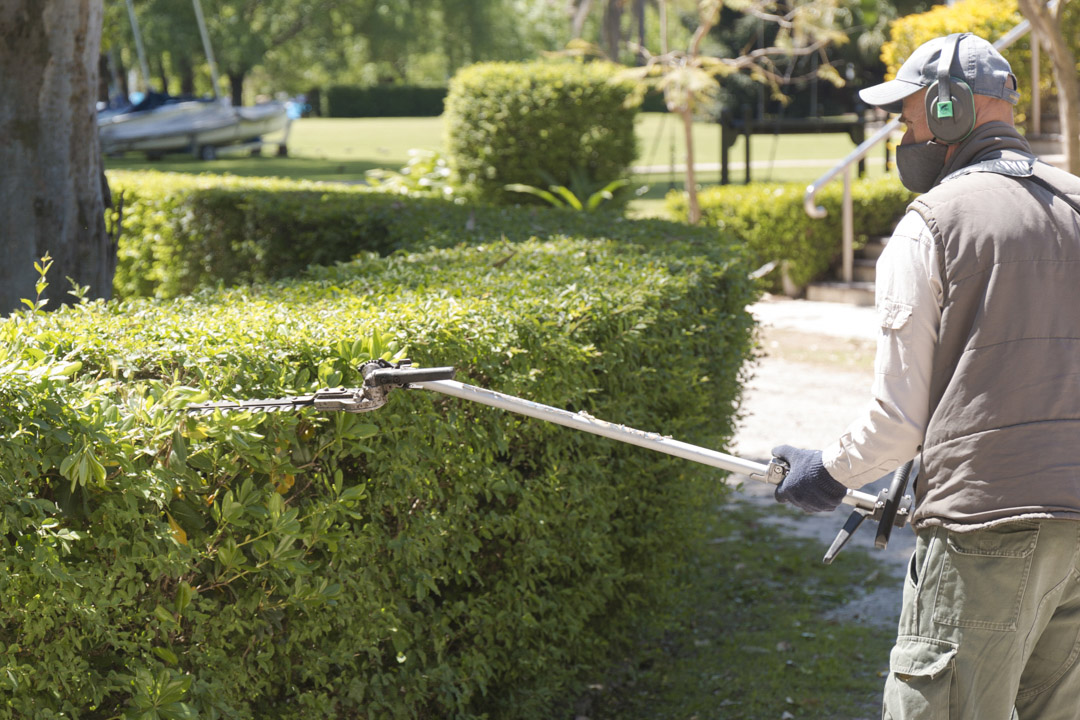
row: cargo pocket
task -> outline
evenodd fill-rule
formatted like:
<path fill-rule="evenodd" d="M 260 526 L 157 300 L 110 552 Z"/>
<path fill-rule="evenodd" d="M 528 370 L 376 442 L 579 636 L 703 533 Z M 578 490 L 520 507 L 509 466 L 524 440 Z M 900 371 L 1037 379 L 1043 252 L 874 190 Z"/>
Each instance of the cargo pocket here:
<path fill-rule="evenodd" d="M 875 360 L 877 373 L 893 376 L 902 375 L 907 369 L 909 362 L 907 357 L 906 342 L 911 326 L 910 321 L 913 309 L 911 305 L 885 299 L 878 308 L 880 332 Z"/>
<path fill-rule="evenodd" d="M 1014 523 L 969 533 L 947 533 L 945 553 L 935 603 L 934 621 L 952 626 L 978 628 L 995 631 L 1015 631 L 1040 527 L 1034 523 Z"/>
<path fill-rule="evenodd" d="M 890 672 L 884 691 L 883 720 L 904 720 L 910 718 L 944 720 L 954 717 L 957 703 L 954 673 L 957 648 L 949 643 L 921 637 L 900 636 L 890 655 Z"/>

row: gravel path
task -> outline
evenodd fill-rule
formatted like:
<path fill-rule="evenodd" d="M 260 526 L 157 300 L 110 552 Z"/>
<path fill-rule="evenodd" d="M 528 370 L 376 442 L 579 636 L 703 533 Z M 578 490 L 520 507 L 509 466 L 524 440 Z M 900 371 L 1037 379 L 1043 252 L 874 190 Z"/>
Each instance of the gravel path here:
<path fill-rule="evenodd" d="M 840 435 L 869 399 L 877 324 L 873 308 L 768 298 L 752 308 L 761 325 L 761 342 L 763 354 L 745 391 L 742 421 L 731 449 L 740 456 L 764 462 L 771 456 L 771 448 L 782 443 L 805 448 L 820 448 Z M 894 528 L 887 550 L 874 549 L 875 524 L 866 520 L 847 546 L 865 548 L 894 572 L 896 582 L 883 578 L 873 593 L 855 595 L 848 604 L 835 613 L 835 618 L 895 629 L 899 616 L 903 573 L 914 546 L 914 535 L 910 527 Z M 797 535 L 820 539 L 823 556 L 850 512 L 845 506 L 832 513 L 791 517 L 788 513 L 775 513 L 775 521 Z M 735 500 L 773 506 L 772 486 L 733 476 L 732 482 L 743 482 Z M 885 478 L 862 489 L 874 495 L 890 478 Z"/>
<path fill-rule="evenodd" d="M 776 298 L 767 298 L 751 308 L 760 324 L 763 354 L 744 393 L 743 417 L 732 446 L 738 455 L 767 462 L 772 447 L 783 443 L 806 448 L 819 448 L 838 437 L 869 400 L 877 326 L 874 308 Z M 873 547 L 874 526 L 865 523 L 848 545 L 866 548 L 901 574 L 914 547 L 914 535 L 909 527 L 895 529 L 885 552 Z M 824 553 L 849 513 L 845 506 L 832 513 L 800 516 L 792 520 L 780 514 L 777 521 L 803 536 L 821 538 Z M 899 582 L 895 588 L 881 588 L 888 597 L 876 613 L 857 613 L 860 618 L 894 627 L 899 614 Z M 764 504 L 773 503 L 772 486 L 744 479 L 739 497 Z M 887 477 L 862 489 L 872 495 L 889 482 Z"/>

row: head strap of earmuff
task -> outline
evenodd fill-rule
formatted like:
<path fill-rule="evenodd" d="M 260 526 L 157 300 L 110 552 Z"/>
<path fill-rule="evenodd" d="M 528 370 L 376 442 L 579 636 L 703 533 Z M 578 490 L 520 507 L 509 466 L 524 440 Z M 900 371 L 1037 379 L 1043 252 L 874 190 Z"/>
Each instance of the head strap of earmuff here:
<path fill-rule="evenodd" d="M 960 39 L 971 33 L 955 33 L 948 36 L 946 43 L 942 48 L 937 67 L 938 91 L 934 114 L 935 118 L 940 119 L 953 117 L 954 111 L 952 97 L 951 67 L 953 59 L 957 54 Z"/>
<path fill-rule="evenodd" d="M 926 120 L 933 136 L 939 143 L 950 144 L 959 143 L 971 133 L 976 125 L 973 90 L 963 78 L 963 68 L 959 72 L 960 77 L 954 77 L 951 72 L 954 58 L 960 63 L 959 50 L 959 42 L 971 33 L 960 33 L 948 36 L 942 45 L 936 67 L 936 76 L 935 81 L 928 90 L 925 97 Z"/>

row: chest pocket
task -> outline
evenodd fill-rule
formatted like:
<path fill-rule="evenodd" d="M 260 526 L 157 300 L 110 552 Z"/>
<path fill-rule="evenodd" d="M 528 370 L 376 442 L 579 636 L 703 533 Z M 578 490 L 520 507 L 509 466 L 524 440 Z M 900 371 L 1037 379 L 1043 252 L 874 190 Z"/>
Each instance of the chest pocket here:
<path fill-rule="evenodd" d="M 913 309 L 911 305 L 890 300 L 884 300 L 878 308 L 880 330 L 878 340 L 878 348 L 875 361 L 875 371 L 880 374 L 895 376 L 901 375 L 909 368 L 909 352 L 908 345 L 912 331 L 912 315 Z"/>

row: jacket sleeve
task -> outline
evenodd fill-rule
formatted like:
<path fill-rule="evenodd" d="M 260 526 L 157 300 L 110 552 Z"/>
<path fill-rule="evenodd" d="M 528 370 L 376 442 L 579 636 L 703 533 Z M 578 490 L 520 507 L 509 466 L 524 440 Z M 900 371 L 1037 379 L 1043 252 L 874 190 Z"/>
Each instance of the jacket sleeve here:
<path fill-rule="evenodd" d="M 897 226 L 877 264 L 876 302 L 879 331 L 875 357 L 874 378 L 868 404 L 837 440 L 823 448 L 823 466 L 836 480 L 850 488 L 858 488 L 881 477 L 916 455 L 920 448 L 929 418 L 930 377 L 942 310 L 942 285 L 934 241 L 922 217 L 910 210 Z"/>

